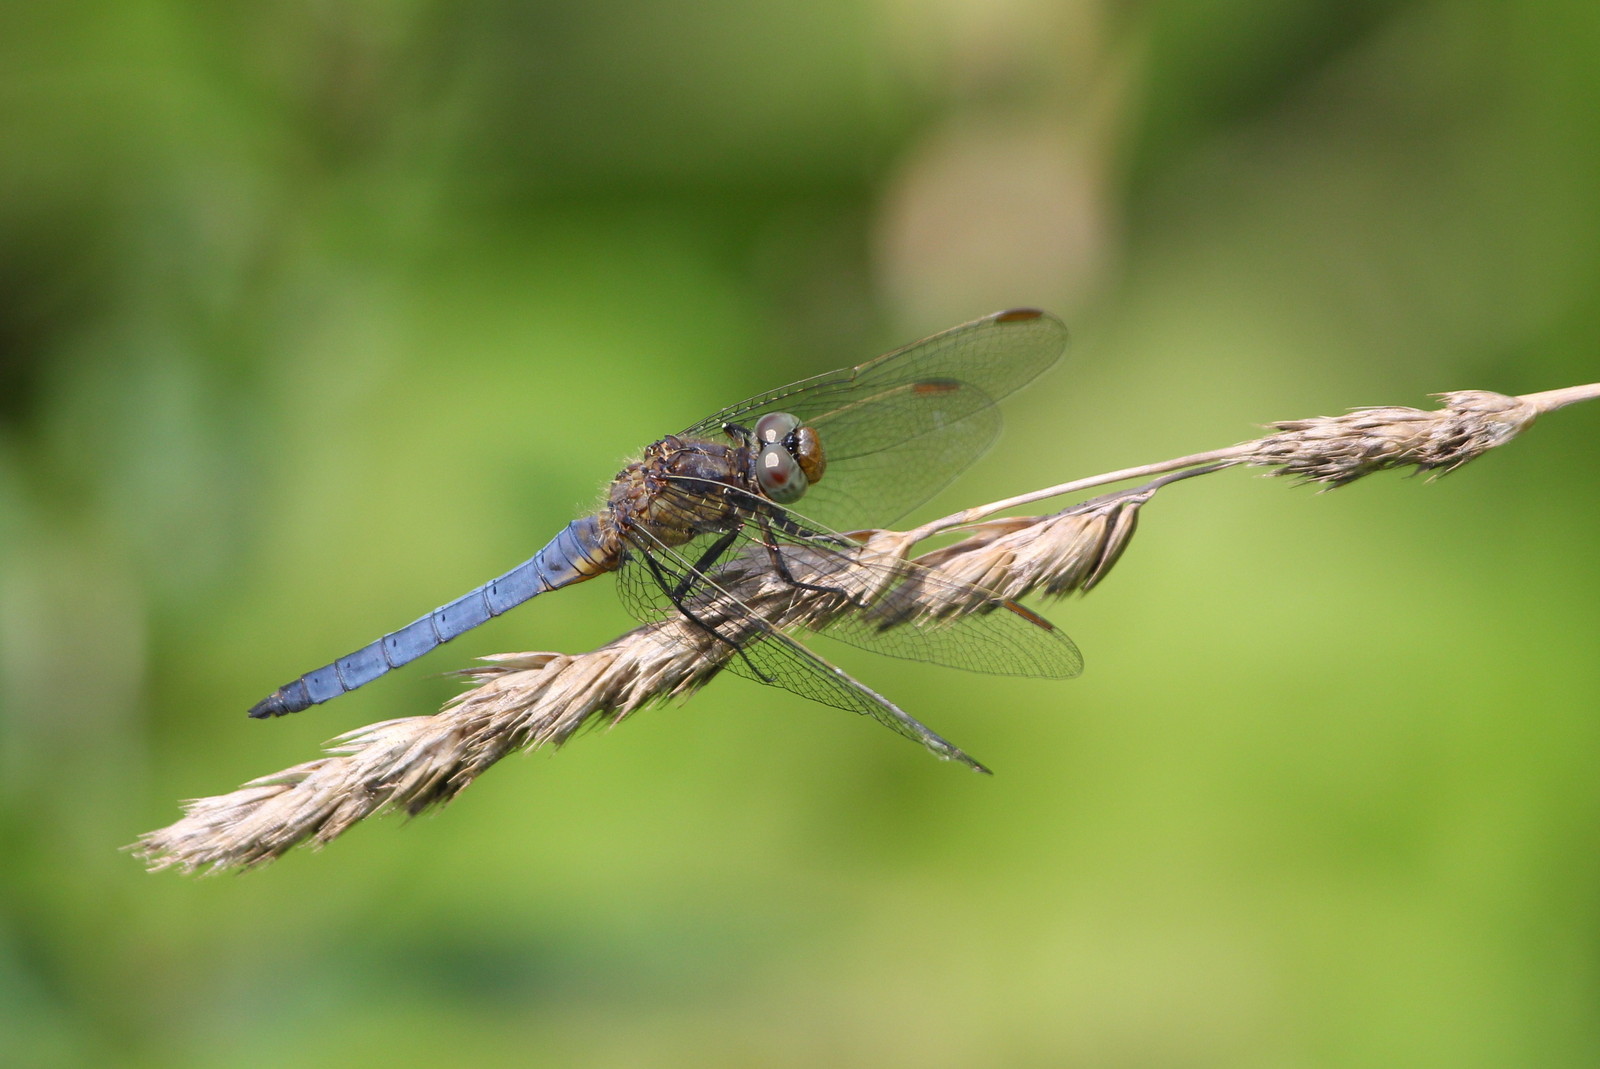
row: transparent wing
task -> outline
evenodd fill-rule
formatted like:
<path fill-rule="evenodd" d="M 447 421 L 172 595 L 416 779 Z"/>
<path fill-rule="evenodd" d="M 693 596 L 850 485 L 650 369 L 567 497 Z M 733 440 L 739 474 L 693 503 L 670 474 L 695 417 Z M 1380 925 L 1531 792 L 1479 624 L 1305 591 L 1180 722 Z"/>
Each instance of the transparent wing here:
<path fill-rule="evenodd" d="M 658 619 L 675 608 L 668 591 L 677 589 L 677 584 L 690 582 L 696 587 L 685 606 L 691 619 L 714 631 L 728 651 L 725 665 L 739 674 L 826 705 L 868 716 L 943 758 L 953 759 L 984 773 L 990 771 L 965 752 L 874 691 L 829 664 L 775 628 L 732 592 L 724 590 L 691 567 L 690 562 L 668 547 L 634 543 L 618 575 L 619 590 L 630 609 L 646 620 Z"/>
<path fill-rule="evenodd" d="M 1058 678 L 1076 677 L 1083 669 L 1082 655 L 1069 637 L 1043 617 L 991 591 L 959 581 L 891 553 L 840 537 L 835 542 L 784 531 L 771 524 L 759 537 L 771 539 L 776 551 L 758 543 L 748 545 L 724 564 L 715 579 L 724 586 L 757 592 L 752 602 L 777 606 L 776 619 L 870 652 L 988 674 Z"/>
<path fill-rule="evenodd" d="M 684 430 L 685 436 L 718 437 L 727 423 L 750 427 L 759 415 L 773 411 L 788 411 L 816 429 L 827 458 L 827 473 L 803 498 L 805 513 L 829 527 L 885 526 L 932 496 L 981 455 L 999 432 L 1000 418 L 994 403 L 1033 379 L 1057 360 L 1068 342 L 1066 327 L 1053 316 L 1034 310 L 1014 310 L 985 317 L 932 336 L 858 366 L 807 379 L 735 404 Z"/>
<path fill-rule="evenodd" d="M 961 582 L 848 537 L 823 530 L 770 503 L 733 492 L 724 502 L 747 498 L 740 527 L 731 532 L 703 535 L 672 553 L 653 551 L 653 583 L 630 578 L 623 599 L 641 619 L 656 619 L 675 611 L 698 616 L 702 597 L 712 600 L 711 615 L 722 615 L 721 597 L 729 592 L 773 629 L 803 628 L 871 652 L 991 674 L 1067 678 L 1082 672 L 1082 656 L 1068 637 L 1043 618 L 989 590 Z"/>

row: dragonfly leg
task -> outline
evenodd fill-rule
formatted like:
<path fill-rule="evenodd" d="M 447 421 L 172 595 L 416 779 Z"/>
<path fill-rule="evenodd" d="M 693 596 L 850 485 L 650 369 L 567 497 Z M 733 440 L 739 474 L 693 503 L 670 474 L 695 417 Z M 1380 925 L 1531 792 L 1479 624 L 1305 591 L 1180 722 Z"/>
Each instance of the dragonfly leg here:
<path fill-rule="evenodd" d="M 770 678 L 752 663 L 742 647 L 736 642 L 721 633 L 713 626 L 701 619 L 686 606 L 682 589 L 689 581 L 691 577 L 685 577 L 684 582 L 675 587 L 670 582 L 653 555 L 647 552 L 639 553 L 655 580 L 681 615 L 710 636 L 730 647 L 743 661 L 757 679 L 769 685 L 775 685 L 775 681 Z M 726 542 L 731 544 L 732 538 L 726 535 L 719 543 Z M 702 564 L 706 561 L 708 554 L 702 554 Z"/>
<path fill-rule="evenodd" d="M 846 590 L 836 586 L 815 584 L 801 580 L 793 575 L 784 559 L 779 543 L 773 535 L 769 519 L 763 516 L 759 521 L 763 535 L 763 544 L 773 565 L 774 569 L 785 582 L 794 587 L 815 592 L 835 595 L 848 601 L 852 600 Z"/>
<path fill-rule="evenodd" d="M 721 558 L 737 537 L 740 529 L 736 526 L 728 531 L 702 553 L 700 557 L 694 564 L 690 573 L 683 578 L 672 593 L 672 599 L 675 605 L 685 596 L 696 574 L 705 574 L 707 568 Z"/>

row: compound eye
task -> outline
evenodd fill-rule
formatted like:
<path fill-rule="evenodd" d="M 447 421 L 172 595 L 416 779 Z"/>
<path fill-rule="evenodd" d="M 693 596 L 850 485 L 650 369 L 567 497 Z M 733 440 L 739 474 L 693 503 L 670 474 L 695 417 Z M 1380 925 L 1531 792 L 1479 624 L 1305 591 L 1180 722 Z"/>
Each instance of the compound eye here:
<path fill-rule="evenodd" d="M 808 488 L 809 482 L 797 461 L 779 441 L 764 446 L 757 460 L 756 477 L 761 490 L 771 500 L 780 504 L 792 503 L 800 498 Z"/>
<path fill-rule="evenodd" d="M 776 412 L 762 416 L 757 422 L 754 429 L 756 440 L 763 445 L 781 442 L 800 426 L 800 421 L 794 416 L 788 413 Z"/>
<path fill-rule="evenodd" d="M 794 445 L 793 454 L 810 484 L 820 481 L 826 471 L 826 456 L 821 442 L 813 427 L 801 426 L 793 436 Z"/>

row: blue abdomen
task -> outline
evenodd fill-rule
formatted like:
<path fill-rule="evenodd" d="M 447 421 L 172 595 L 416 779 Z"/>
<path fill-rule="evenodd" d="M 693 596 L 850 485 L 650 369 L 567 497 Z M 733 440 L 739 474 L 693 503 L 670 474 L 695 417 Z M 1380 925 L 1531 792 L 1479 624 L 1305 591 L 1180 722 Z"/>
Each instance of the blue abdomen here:
<path fill-rule="evenodd" d="M 280 687 L 249 710 L 250 717 L 261 718 L 301 711 L 357 688 L 429 652 L 436 647 L 542 593 L 576 583 L 616 567 L 615 553 L 605 551 L 598 516 L 589 516 L 573 521 L 531 559 L 396 631 L 390 633 L 352 653 Z"/>

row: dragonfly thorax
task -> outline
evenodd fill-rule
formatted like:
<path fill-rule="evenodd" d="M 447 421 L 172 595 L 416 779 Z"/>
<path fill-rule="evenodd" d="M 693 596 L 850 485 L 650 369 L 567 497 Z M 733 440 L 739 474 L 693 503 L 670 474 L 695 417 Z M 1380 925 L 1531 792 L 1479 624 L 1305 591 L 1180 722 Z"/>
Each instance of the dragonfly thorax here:
<path fill-rule="evenodd" d="M 608 512 L 622 533 L 632 528 L 646 529 L 651 537 L 669 546 L 682 545 L 698 534 L 726 530 L 738 524 L 738 499 L 748 496 L 749 447 L 687 437 L 667 436 L 647 448 L 642 457 L 619 472 L 608 493 Z"/>

